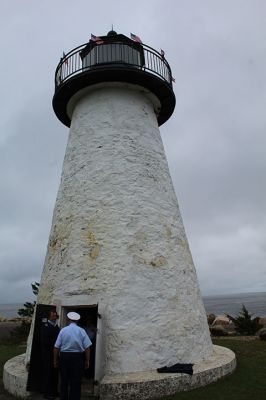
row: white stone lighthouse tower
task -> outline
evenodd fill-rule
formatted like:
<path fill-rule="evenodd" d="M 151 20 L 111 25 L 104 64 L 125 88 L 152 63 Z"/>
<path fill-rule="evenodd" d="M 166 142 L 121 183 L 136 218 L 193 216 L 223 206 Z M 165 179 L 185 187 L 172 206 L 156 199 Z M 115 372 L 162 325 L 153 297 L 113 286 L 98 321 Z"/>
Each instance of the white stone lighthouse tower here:
<path fill-rule="evenodd" d="M 62 326 L 66 323 L 66 313 L 70 310 L 78 311 L 84 320 L 89 315 L 97 329 L 93 363 L 93 377 L 99 388 L 102 399 L 146 399 L 205 384 L 231 371 L 234 366 L 234 356 L 221 348 L 215 350 L 212 344 L 194 267 L 158 127 L 172 115 L 175 105 L 171 71 L 165 58 L 152 48 L 111 30 L 106 36 L 98 37 L 68 53 L 60 62 L 56 70 L 53 108 L 60 121 L 70 128 L 61 181 L 55 206 L 47 253 L 40 286 L 32 345 L 32 353 L 39 320 L 47 306 L 56 305 Z M 194 375 L 174 374 L 159 374 L 156 369 L 177 363 L 194 363 Z"/>

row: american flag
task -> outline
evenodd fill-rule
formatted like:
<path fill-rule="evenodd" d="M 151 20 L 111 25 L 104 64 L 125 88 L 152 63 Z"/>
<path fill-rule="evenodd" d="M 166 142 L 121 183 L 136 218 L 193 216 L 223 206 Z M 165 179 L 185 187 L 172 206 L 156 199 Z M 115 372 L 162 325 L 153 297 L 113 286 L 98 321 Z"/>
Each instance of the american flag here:
<path fill-rule="evenodd" d="M 142 43 L 141 39 L 139 37 L 132 33 L 130 33 L 131 39 L 136 42 L 141 43 Z"/>
<path fill-rule="evenodd" d="M 97 44 L 103 44 L 104 42 L 101 38 L 96 36 L 92 34 L 91 35 L 91 40 L 95 42 Z"/>

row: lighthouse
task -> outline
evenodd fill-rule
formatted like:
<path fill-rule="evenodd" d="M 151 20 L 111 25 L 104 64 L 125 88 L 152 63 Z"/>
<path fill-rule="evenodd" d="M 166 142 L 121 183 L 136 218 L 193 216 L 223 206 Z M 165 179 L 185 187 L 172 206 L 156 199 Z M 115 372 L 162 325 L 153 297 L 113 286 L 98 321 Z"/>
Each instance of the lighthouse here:
<path fill-rule="evenodd" d="M 153 398 L 209 383 L 231 372 L 235 366 L 235 357 L 229 350 L 212 345 L 205 312 L 194 266 L 170 174 L 159 129 L 171 116 L 175 107 L 175 95 L 173 90 L 171 69 L 163 54 L 144 44 L 134 35 L 128 37 L 111 30 L 106 36 L 92 37 L 90 41 L 63 55 L 56 69 L 53 108 L 56 116 L 69 130 L 69 135 L 41 280 L 35 317 L 28 343 L 26 362 L 30 364 L 27 390 L 31 390 L 33 379 L 30 375 L 36 373 L 34 357 L 38 341 L 38 330 L 46 309 L 56 305 L 62 327 L 66 324 L 66 313 L 77 310 L 84 322 L 88 316 L 93 322 L 96 333 L 92 363 L 94 390 L 103 399 Z M 194 374 L 159 374 L 157 368 L 173 366 L 178 363 L 194 365 Z"/>

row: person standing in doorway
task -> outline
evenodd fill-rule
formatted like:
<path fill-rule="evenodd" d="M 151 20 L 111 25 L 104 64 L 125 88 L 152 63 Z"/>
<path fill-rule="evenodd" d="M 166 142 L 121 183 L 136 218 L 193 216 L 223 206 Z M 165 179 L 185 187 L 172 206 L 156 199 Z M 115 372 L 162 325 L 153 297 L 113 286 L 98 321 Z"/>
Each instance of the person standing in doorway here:
<path fill-rule="evenodd" d="M 58 370 L 54 368 L 53 357 L 53 353 L 54 345 L 58 336 L 60 329 L 57 324 L 58 315 L 55 308 L 49 310 L 48 315 L 47 321 L 43 322 L 41 328 L 41 332 L 40 336 L 41 342 L 41 347 L 42 381 L 42 391 L 45 399 L 52 400 L 57 396 L 58 390 Z"/>
<path fill-rule="evenodd" d="M 96 337 L 97 329 L 95 325 L 93 317 L 89 315 L 89 316 L 86 317 L 85 322 L 84 329 L 91 341 L 92 342 L 92 344 Z"/>
<path fill-rule="evenodd" d="M 81 325 L 84 329 L 92 343 L 92 345 L 90 348 L 90 363 L 89 368 L 84 370 L 84 376 L 88 379 L 93 379 L 94 377 L 94 365 L 95 355 L 96 339 L 97 329 L 95 325 L 93 316 L 88 314 L 85 318 L 85 322 L 84 326 Z"/>
<path fill-rule="evenodd" d="M 80 318 L 79 314 L 75 312 L 69 312 L 67 316 L 70 322 L 68 326 L 64 327 L 60 332 L 54 346 L 54 366 L 56 369 L 59 365 L 60 377 L 61 380 L 60 385 L 60 400 L 80 400 L 81 394 L 81 382 L 84 365 L 84 359 L 83 355 L 85 352 L 85 369 L 89 368 L 90 352 L 90 347 L 92 343 L 84 329 L 77 326 L 77 322 Z"/>

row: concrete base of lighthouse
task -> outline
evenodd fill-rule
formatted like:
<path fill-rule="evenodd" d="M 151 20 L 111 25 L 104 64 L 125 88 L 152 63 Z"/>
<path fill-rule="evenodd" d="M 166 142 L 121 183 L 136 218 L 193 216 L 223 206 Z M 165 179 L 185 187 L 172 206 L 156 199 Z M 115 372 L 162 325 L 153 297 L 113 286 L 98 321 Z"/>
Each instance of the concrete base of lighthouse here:
<path fill-rule="evenodd" d="M 185 374 L 161 374 L 156 371 L 143 372 L 123 374 L 107 375 L 102 379 L 97 388 L 98 395 L 101 400 L 124 400 L 137 399 L 142 400 L 158 398 L 168 395 L 172 395 L 178 392 L 186 391 L 206 385 L 216 381 L 221 378 L 232 373 L 236 366 L 236 361 L 235 354 L 229 349 L 219 346 L 214 346 L 214 352 L 208 359 L 194 364 L 193 368 L 194 372 L 192 376 Z M 34 394 L 26 391 L 27 373 L 24 362 L 25 355 L 19 355 L 6 362 L 4 369 L 3 381 L 5 389 L 14 396 L 21 398 L 26 398 Z"/>

